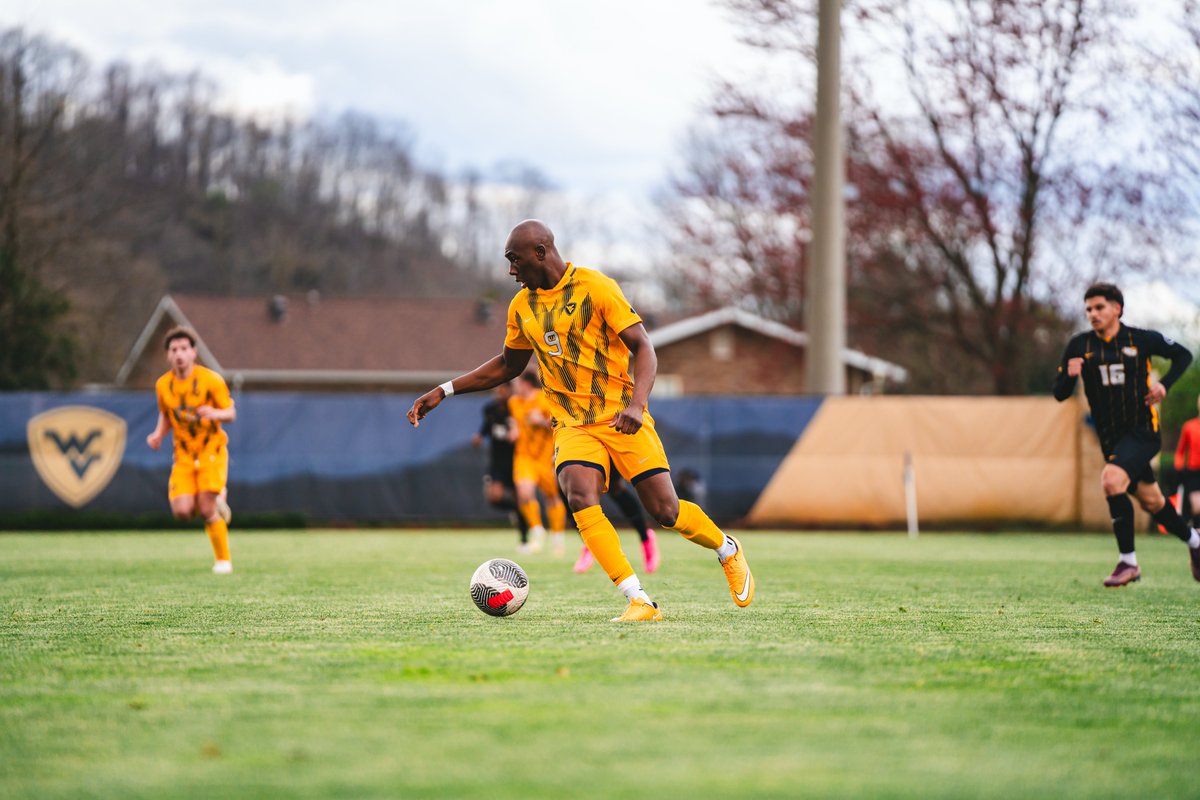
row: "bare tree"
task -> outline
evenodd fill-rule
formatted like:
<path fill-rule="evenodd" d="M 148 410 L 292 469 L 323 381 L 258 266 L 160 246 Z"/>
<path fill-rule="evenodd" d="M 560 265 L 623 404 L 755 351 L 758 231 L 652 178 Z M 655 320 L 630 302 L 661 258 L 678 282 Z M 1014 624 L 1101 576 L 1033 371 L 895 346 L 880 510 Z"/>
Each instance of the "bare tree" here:
<path fill-rule="evenodd" d="M 1195 184 L 1200 177 L 1200 147 L 1196 146 L 1200 138 L 1200 2 L 1196 0 L 1183 0 L 1176 22 L 1183 37 L 1182 47 L 1174 48 L 1164 63 L 1166 104 L 1158 116 L 1170 123 L 1160 126 L 1159 132 L 1168 152 L 1180 169 L 1189 179 L 1190 189 L 1189 198 L 1193 207 L 1200 205 L 1200 193 Z"/>
<path fill-rule="evenodd" d="M 61 326 L 70 306 L 65 294 L 46 284 L 40 274 L 43 262 L 57 245 L 56 236 L 48 231 L 69 199 L 68 186 L 53 176 L 52 150 L 66 128 L 69 96 L 84 76 L 84 64 L 78 54 L 17 30 L 0 34 L 0 388 L 45 388 L 53 383 L 70 381 L 76 372 L 74 338 Z"/>
<path fill-rule="evenodd" d="M 482 241 L 490 248 L 504 236 L 486 237 L 490 228 L 545 210 L 557 195 L 549 178 L 524 165 L 510 165 L 468 187 L 464 230 L 458 185 L 445 174 L 417 162 L 414 133 L 404 125 L 349 112 L 336 119 L 304 122 L 243 117 L 219 109 L 216 88 L 201 74 L 180 75 L 114 64 L 93 75 L 78 54 L 18 30 L 0 31 L 0 388 L 48 386 L 109 379 L 163 291 L 251 294 L 320 290 L 330 294 L 376 293 L 407 296 L 475 296 L 494 290 L 498 275 L 478 273 Z"/>
<path fill-rule="evenodd" d="M 733 301 L 770 317 L 802 326 L 804 270 L 810 236 L 808 192 L 812 158 L 807 145 L 811 118 L 789 118 L 783 110 L 770 108 L 726 85 L 714 104 L 717 127 L 703 131 L 694 131 L 688 142 L 686 172 L 673 180 L 670 194 L 661 200 L 672 224 L 666 229 L 676 267 L 665 274 L 677 278 L 669 294 L 711 306 Z"/>
<path fill-rule="evenodd" d="M 958 370 L 943 383 L 932 368 L 917 388 L 1014 394 L 1041 388 L 1059 343 L 1056 298 L 1065 287 L 1074 301 L 1078 282 L 1132 268 L 1156 242 L 1168 186 L 1151 162 L 1141 163 L 1116 133 L 1125 99 L 1117 94 L 1124 9 L 1110 0 L 930 0 L 861 0 L 847 3 L 846 119 L 848 130 L 848 252 L 851 340 L 916 367 L 923 354 L 941 352 Z M 776 226 L 781 215 L 798 231 L 807 230 L 807 183 L 812 158 L 805 146 L 810 108 L 804 91 L 793 91 L 770 103 L 755 91 L 728 86 L 712 103 L 721 134 L 748 121 L 772 142 L 724 155 L 719 176 L 756 188 L 735 190 L 738 196 L 766 195 L 737 214 Z M 816 25 L 812 5 L 791 0 L 735 0 L 729 4 L 746 26 L 746 42 L 797 63 L 798 80 L 810 79 Z M 743 246 L 744 273 L 787 273 L 775 288 L 741 281 L 742 292 L 768 291 L 768 303 L 797 320 L 806 237 L 800 234 L 782 259 Z M 731 228 L 759 242 L 759 232 L 742 224 Z M 795 162 L 761 157 L 773 151 L 786 152 Z M 693 232 L 676 225 L 683 238 L 697 240 Z M 720 239 L 728 230 L 710 227 L 709 233 Z"/>

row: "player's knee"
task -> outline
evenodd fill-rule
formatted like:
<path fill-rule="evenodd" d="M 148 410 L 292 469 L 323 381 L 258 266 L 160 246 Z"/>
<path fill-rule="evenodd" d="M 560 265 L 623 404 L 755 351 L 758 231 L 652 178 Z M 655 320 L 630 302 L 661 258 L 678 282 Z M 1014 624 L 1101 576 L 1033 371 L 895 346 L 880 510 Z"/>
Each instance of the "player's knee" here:
<path fill-rule="evenodd" d="M 172 513 L 175 518 L 179 520 L 189 520 L 194 514 L 194 507 L 190 505 L 185 506 L 172 506 Z"/>
<path fill-rule="evenodd" d="M 1161 511 L 1166 504 L 1166 498 L 1159 492 L 1145 496 L 1138 495 L 1137 499 L 1142 510 L 1152 515 Z"/>
<path fill-rule="evenodd" d="M 1102 488 L 1106 496 L 1111 496 L 1123 494 L 1129 487 L 1128 479 L 1119 473 L 1106 471 L 1101 475 Z"/>
<path fill-rule="evenodd" d="M 580 494 L 568 494 L 568 507 L 573 515 L 585 509 L 598 504 L 598 499 L 594 499 L 588 498 Z"/>
<path fill-rule="evenodd" d="M 578 489 L 567 488 L 563 490 L 566 498 L 567 505 L 572 514 L 576 513 L 592 506 L 599 504 L 599 496 L 593 492 L 586 491 Z"/>
<path fill-rule="evenodd" d="M 646 509 L 658 523 L 660 527 L 667 528 L 673 528 L 677 520 L 679 512 L 679 504 L 677 499 L 663 499 L 650 502 L 653 507 Z"/>
<path fill-rule="evenodd" d="M 1139 499 L 1139 504 L 1142 510 L 1152 515 L 1156 514 L 1164 508 L 1165 504 L 1165 500 L 1156 503 L 1152 500 Z"/>

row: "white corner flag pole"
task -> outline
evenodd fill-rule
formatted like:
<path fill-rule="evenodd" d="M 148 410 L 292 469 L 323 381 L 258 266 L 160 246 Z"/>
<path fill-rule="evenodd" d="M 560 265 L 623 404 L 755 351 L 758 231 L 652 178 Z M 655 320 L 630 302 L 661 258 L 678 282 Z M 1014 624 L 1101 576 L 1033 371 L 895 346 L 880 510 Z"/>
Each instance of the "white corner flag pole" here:
<path fill-rule="evenodd" d="M 910 451 L 905 451 L 904 458 L 903 480 L 904 484 L 908 534 L 910 538 L 917 538 L 919 534 L 917 504 L 915 469 L 912 455 Z"/>

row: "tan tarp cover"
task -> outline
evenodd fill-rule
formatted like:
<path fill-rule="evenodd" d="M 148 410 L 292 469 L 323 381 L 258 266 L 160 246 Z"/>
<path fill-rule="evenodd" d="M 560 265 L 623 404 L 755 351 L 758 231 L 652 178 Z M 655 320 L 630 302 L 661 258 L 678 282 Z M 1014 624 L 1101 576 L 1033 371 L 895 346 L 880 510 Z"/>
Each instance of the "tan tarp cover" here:
<path fill-rule="evenodd" d="M 1077 397 L 1061 404 L 1048 397 L 1018 398 L 966 397 L 845 397 L 826 400 L 752 508 L 747 523 L 758 526 L 785 525 L 887 526 L 904 525 L 906 518 L 904 470 L 906 452 L 911 455 L 915 478 L 918 518 L 923 523 L 977 520 L 1034 521 L 1106 530 L 1109 514 L 1098 481 L 1103 460 L 1095 434 L 1085 423 L 1086 405 Z M 1147 520 L 1138 518 L 1139 531 Z"/>

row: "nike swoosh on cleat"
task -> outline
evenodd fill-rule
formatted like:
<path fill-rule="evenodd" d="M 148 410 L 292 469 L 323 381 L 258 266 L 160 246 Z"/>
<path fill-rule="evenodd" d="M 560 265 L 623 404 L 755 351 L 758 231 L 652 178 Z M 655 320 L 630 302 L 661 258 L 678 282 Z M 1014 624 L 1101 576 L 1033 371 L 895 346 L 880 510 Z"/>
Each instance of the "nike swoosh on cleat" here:
<path fill-rule="evenodd" d="M 736 598 L 743 603 L 747 598 L 749 593 L 749 589 L 750 577 L 748 572 L 743 588 L 741 592 L 736 594 Z"/>

